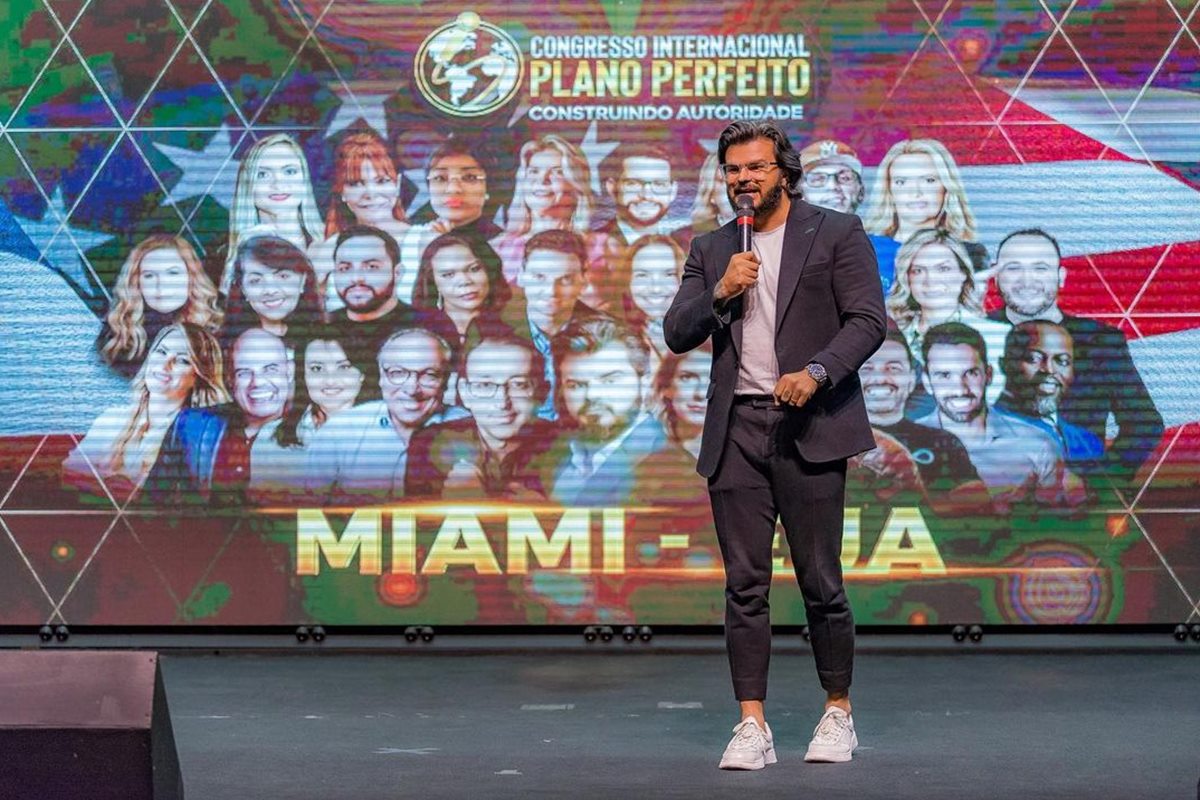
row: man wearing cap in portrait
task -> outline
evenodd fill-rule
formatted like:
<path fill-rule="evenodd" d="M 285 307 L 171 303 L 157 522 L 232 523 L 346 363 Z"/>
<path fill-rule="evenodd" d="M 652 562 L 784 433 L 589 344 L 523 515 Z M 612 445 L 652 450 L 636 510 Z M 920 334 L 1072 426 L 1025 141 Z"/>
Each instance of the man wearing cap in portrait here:
<path fill-rule="evenodd" d="M 842 142 L 826 139 L 812 142 L 800 150 L 800 158 L 803 171 L 803 198 L 813 205 L 846 213 L 854 214 L 864 199 L 865 191 L 862 179 L 862 165 L 854 150 Z"/>

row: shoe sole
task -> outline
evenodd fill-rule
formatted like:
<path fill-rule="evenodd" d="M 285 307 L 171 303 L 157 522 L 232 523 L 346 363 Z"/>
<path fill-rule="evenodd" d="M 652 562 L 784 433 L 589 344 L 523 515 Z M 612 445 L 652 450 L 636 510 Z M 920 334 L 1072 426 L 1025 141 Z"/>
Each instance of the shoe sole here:
<path fill-rule="evenodd" d="M 858 746 L 858 742 L 856 734 L 852 734 L 851 746 L 849 751 L 824 751 L 818 750 L 814 751 L 811 745 L 803 760 L 810 763 L 843 763 L 851 761 L 853 752 Z"/>
<path fill-rule="evenodd" d="M 770 746 L 764 753 L 761 761 L 740 762 L 734 763 L 735 762 L 726 763 L 723 759 L 718 768 L 724 770 L 743 771 L 750 771 L 763 769 L 767 765 L 778 763 L 774 747 Z"/>

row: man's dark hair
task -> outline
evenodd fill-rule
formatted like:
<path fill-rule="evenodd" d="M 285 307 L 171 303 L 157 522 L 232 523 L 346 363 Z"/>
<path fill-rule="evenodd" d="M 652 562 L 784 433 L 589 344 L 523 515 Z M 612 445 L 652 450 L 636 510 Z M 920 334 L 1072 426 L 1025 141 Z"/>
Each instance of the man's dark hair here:
<path fill-rule="evenodd" d="M 934 345 L 966 345 L 971 347 L 978 353 L 981 363 L 987 365 L 987 357 L 986 344 L 982 336 L 975 328 L 960 322 L 946 322 L 931 327 L 926 333 L 922 342 L 922 358 L 926 371 L 928 371 L 929 353 Z"/>
<path fill-rule="evenodd" d="M 674 167 L 671 154 L 662 146 L 654 143 L 634 140 L 622 143 L 607 156 L 603 160 L 600 165 L 600 177 L 604 182 L 619 180 L 624 170 L 624 162 L 631 158 L 642 158 L 666 161 L 671 167 L 674 175 Z"/>
<path fill-rule="evenodd" d="M 1007 379 L 1015 373 L 1019 364 L 1028 350 L 1035 335 L 1040 327 L 1049 327 L 1056 328 L 1062 331 L 1070 338 L 1070 333 L 1062 326 L 1052 321 L 1046 320 L 1029 320 L 1015 325 L 1006 335 L 1004 352 L 1000 362 L 1001 369 Z"/>
<path fill-rule="evenodd" d="M 527 263 L 530 254 L 536 250 L 547 250 L 577 257 L 582 268 L 586 270 L 588 258 L 586 243 L 580 235 L 572 231 L 552 229 L 537 233 L 526 242 L 522 264 Z"/>
<path fill-rule="evenodd" d="M 639 376 L 645 377 L 649 370 L 650 353 L 649 345 L 643 336 L 614 318 L 604 314 L 596 313 L 573 320 L 551 339 L 551 347 L 556 373 L 560 374 L 563 361 L 569 357 L 595 354 L 610 344 L 619 342 L 626 350 L 629 362 Z"/>
<path fill-rule="evenodd" d="M 1039 228 L 1029 228 L 1016 231 L 1009 234 L 1001 241 L 996 250 L 996 257 L 998 262 L 999 255 L 1005 245 L 1010 239 L 1020 236 L 1029 236 L 1042 238 L 1049 242 L 1054 248 L 1057 258 L 1061 261 L 1062 256 L 1060 246 L 1057 240 L 1047 232 Z"/>
<path fill-rule="evenodd" d="M 336 241 L 334 252 L 335 261 L 338 251 L 345 242 L 351 239 L 372 237 L 380 240 L 383 244 L 393 267 L 399 264 L 400 258 L 400 248 L 395 239 L 387 232 L 375 227 L 366 225 L 351 225 L 340 232 Z"/>
<path fill-rule="evenodd" d="M 738 120 L 728 125 L 721 133 L 718 140 L 718 161 L 724 165 L 727 150 L 732 146 L 749 142 L 758 139 L 766 139 L 774 142 L 775 160 L 784 175 L 786 192 L 791 196 L 800 196 L 802 192 L 802 178 L 803 172 L 799 152 L 795 150 L 787 136 L 774 122 L 761 120 L 757 121 Z"/>
<path fill-rule="evenodd" d="M 903 349 L 910 369 L 916 369 L 917 365 L 910 346 L 905 335 L 896 328 L 889 327 L 885 335 L 885 342 L 893 342 L 900 345 Z"/>

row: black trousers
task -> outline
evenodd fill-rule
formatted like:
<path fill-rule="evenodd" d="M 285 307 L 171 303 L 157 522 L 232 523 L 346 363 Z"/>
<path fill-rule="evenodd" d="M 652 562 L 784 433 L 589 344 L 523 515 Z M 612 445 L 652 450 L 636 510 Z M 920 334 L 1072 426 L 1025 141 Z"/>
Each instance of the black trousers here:
<path fill-rule="evenodd" d="M 727 442 L 717 473 L 709 480 L 709 490 L 726 576 L 726 638 L 735 695 L 738 700 L 765 700 L 771 644 L 769 593 L 772 571 L 772 546 L 777 517 L 781 518 L 804 602 L 819 679 L 825 691 L 845 691 L 851 685 L 854 645 L 854 622 L 843 585 L 840 560 L 844 513 L 846 460 L 812 464 L 801 459 L 790 430 L 790 412 L 766 402 L 745 403 L 740 397 L 732 411 Z"/>

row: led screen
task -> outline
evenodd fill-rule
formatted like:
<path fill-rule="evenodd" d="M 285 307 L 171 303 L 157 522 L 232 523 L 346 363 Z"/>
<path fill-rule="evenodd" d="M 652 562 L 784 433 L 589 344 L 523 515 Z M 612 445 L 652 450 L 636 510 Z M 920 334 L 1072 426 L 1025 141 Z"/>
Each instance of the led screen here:
<path fill-rule="evenodd" d="M 1200 31 L 1179 4 L 987 2 L 505 2 L 166 0 L 8 4 L 0 62 L 0 625 L 64 622 L 113 625 L 719 623 L 724 579 L 704 481 L 694 470 L 709 393 L 710 348 L 670 353 L 662 326 L 694 241 L 730 224 L 733 214 L 716 140 L 731 120 L 774 120 L 791 138 L 805 168 L 795 194 L 825 212 L 858 215 L 873 247 L 890 322 L 887 341 L 858 372 L 878 447 L 850 460 L 842 564 L 859 624 L 1177 622 L 1200 616 L 1200 546 L 1196 545 L 1200 215 Z M 805 621 L 785 541 L 776 540 L 775 622 Z M 765 177 L 776 165 L 765 162 L 736 174 Z"/>

